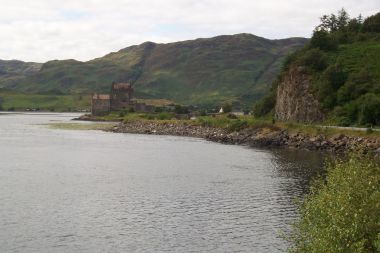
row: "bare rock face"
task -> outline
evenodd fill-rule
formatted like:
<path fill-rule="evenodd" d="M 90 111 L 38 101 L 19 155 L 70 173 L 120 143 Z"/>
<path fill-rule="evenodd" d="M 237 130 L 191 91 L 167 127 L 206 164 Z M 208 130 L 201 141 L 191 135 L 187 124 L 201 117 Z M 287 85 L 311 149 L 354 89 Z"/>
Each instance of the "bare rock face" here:
<path fill-rule="evenodd" d="M 307 123 L 314 123 L 323 120 L 323 114 L 319 108 L 319 104 L 317 100 L 311 92 L 311 77 L 304 72 L 302 67 L 293 67 L 288 72 L 283 79 L 283 80 L 279 85 L 277 89 L 277 100 L 275 108 L 275 116 L 278 121 L 293 121 Z"/>

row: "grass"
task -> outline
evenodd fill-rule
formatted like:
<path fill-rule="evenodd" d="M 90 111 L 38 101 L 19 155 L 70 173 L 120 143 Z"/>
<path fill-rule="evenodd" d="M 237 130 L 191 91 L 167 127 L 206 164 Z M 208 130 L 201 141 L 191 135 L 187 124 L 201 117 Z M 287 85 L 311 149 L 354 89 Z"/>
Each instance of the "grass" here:
<path fill-rule="evenodd" d="M 288 122 L 286 123 L 277 123 L 278 126 L 283 129 L 287 129 L 289 132 L 293 133 L 298 132 L 307 133 L 311 135 L 323 135 L 327 137 L 331 137 L 335 135 L 342 134 L 347 136 L 364 137 L 380 137 L 380 131 L 364 131 L 349 129 L 336 128 L 332 127 L 328 127 L 313 125 L 307 125 L 298 123 Z"/>
<path fill-rule="evenodd" d="M 345 129 L 312 125 L 307 125 L 299 123 L 287 122 L 277 122 L 274 124 L 269 118 L 256 118 L 252 116 L 232 116 L 227 114 L 223 114 L 211 116 L 200 116 L 193 120 L 183 119 L 176 119 L 174 114 L 170 113 L 152 113 L 148 114 L 144 113 L 127 113 L 121 117 L 119 112 L 113 112 L 108 115 L 99 117 L 96 118 L 101 121 L 121 121 L 125 122 L 138 121 L 155 121 L 159 123 L 186 124 L 199 125 L 223 129 L 230 131 L 238 131 L 247 128 L 267 129 L 271 131 L 287 130 L 291 133 L 302 132 L 312 136 L 321 135 L 328 137 L 332 137 L 336 135 L 341 134 L 348 136 L 363 137 L 367 137 L 380 138 L 380 131 L 363 131 L 351 129 Z"/>
<path fill-rule="evenodd" d="M 166 112 L 160 113 L 130 113 L 122 114 L 117 112 L 113 112 L 108 115 L 95 117 L 101 121 L 121 121 L 125 122 L 138 121 L 154 121 L 158 123 L 186 124 L 199 125 L 224 129 L 230 131 L 238 131 L 248 127 L 253 128 L 268 128 L 274 130 L 278 130 L 279 128 L 268 120 L 260 119 L 256 119 L 251 116 L 236 116 L 225 114 L 210 116 L 200 116 L 193 120 L 189 119 L 179 119 L 175 118 L 175 114 Z"/>
<path fill-rule="evenodd" d="M 35 94 L 31 94 L 9 91 L 0 91 L 0 97 L 1 103 L 3 110 L 10 110 L 22 111 L 28 109 L 39 109 L 43 111 L 70 111 L 89 110 L 91 105 L 90 96 L 70 95 L 51 95 Z"/>
<path fill-rule="evenodd" d="M 69 130 L 105 130 L 112 129 L 115 125 L 116 124 L 108 123 L 85 123 L 87 124 L 79 123 L 52 123 L 50 124 L 45 124 L 50 128 L 54 129 Z"/>

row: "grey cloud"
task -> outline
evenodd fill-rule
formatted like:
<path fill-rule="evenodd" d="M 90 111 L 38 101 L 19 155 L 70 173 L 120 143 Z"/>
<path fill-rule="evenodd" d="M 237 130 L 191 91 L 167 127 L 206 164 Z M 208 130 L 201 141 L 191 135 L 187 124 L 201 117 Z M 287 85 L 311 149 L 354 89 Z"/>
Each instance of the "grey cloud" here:
<path fill-rule="evenodd" d="M 307 1 L 295 0 L 258 0 L 118 0 L 65 0 L 63 5 L 62 0 L 35 0 L 31 1 L 17 0 L 8 1 L 0 0 L 0 59 L 18 59 L 32 61 L 45 61 L 53 59 L 60 59 L 73 58 L 80 60 L 88 60 L 125 47 L 146 41 L 167 42 L 226 34 L 232 34 L 246 32 L 269 38 L 281 38 L 299 36 L 308 37 L 322 14 L 334 12 L 344 6 L 354 17 L 361 13 L 365 16 L 373 14 L 380 9 L 380 2 L 376 0 L 367 0 L 363 1 L 349 0 L 344 1 L 312 0 Z M 161 30 L 165 25 L 176 29 Z"/>

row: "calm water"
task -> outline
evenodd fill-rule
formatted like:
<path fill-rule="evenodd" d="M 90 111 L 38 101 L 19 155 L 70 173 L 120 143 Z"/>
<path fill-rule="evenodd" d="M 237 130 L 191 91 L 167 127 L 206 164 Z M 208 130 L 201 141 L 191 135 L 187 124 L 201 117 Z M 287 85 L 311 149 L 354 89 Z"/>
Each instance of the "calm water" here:
<path fill-rule="evenodd" d="M 198 139 L 177 137 L 116 134 L 94 131 L 55 130 L 39 124 L 52 122 L 67 121 L 76 116 L 72 114 L 13 114 L 0 116 L 0 252 L 207 252 L 282 252 L 287 246 L 279 235 L 288 229 L 288 225 L 295 217 L 294 199 L 303 195 L 311 176 L 321 171 L 322 156 L 316 153 L 296 151 L 268 151 L 229 145 L 217 144 Z"/>

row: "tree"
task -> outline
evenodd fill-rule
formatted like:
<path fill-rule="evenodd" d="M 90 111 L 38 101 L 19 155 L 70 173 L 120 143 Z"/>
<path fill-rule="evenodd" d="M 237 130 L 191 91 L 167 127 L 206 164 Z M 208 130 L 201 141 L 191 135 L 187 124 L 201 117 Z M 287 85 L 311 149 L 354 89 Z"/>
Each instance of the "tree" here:
<path fill-rule="evenodd" d="M 180 105 L 175 105 L 174 113 L 175 112 L 177 114 L 188 114 L 189 112 L 188 108 Z"/>
<path fill-rule="evenodd" d="M 345 30 L 350 20 L 349 14 L 348 14 L 344 8 L 343 8 L 338 12 L 337 23 L 338 30 Z"/>
<path fill-rule="evenodd" d="M 372 16 L 371 16 L 364 20 L 363 27 L 362 31 L 365 32 L 371 32 L 376 33 L 380 32 L 380 12 L 376 14 Z"/>
<path fill-rule="evenodd" d="M 324 31 L 330 33 L 336 32 L 336 31 L 340 30 L 344 30 L 347 26 L 350 20 L 349 14 L 348 14 L 344 8 L 342 8 L 338 13 L 338 15 L 333 14 L 327 15 L 323 15 L 320 19 L 321 23 L 317 26 L 316 31 Z"/>
<path fill-rule="evenodd" d="M 332 65 L 327 68 L 323 73 L 321 78 L 317 86 L 317 96 L 323 108 L 328 109 L 332 109 L 337 103 L 337 91 L 345 82 L 347 78 L 347 74 L 343 71 L 339 65 Z"/>
<path fill-rule="evenodd" d="M 342 87 L 340 87 L 337 93 L 337 99 L 339 104 L 342 104 L 358 98 L 368 92 L 371 91 L 371 87 L 375 86 L 374 85 L 373 81 L 368 71 L 363 69 L 358 73 L 351 74 L 348 79 Z"/>
<path fill-rule="evenodd" d="M 255 104 L 253 108 L 253 113 L 255 117 L 262 117 L 266 115 L 274 109 L 276 102 L 276 93 L 273 89 L 271 92 L 267 94 L 264 98 Z"/>
<path fill-rule="evenodd" d="M 228 102 L 226 102 L 222 105 L 223 111 L 224 113 L 228 113 L 232 111 L 232 104 Z"/>
<path fill-rule="evenodd" d="M 327 58 L 324 52 L 317 48 L 312 48 L 314 49 L 309 50 L 299 59 L 299 63 L 313 70 L 315 70 L 319 71 L 325 69 L 327 66 Z"/>
<path fill-rule="evenodd" d="M 313 35 L 310 41 L 310 44 L 312 48 L 318 48 L 325 51 L 328 51 L 337 49 L 338 45 L 337 41 L 326 31 L 324 30 L 315 30 L 313 33 Z"/>

